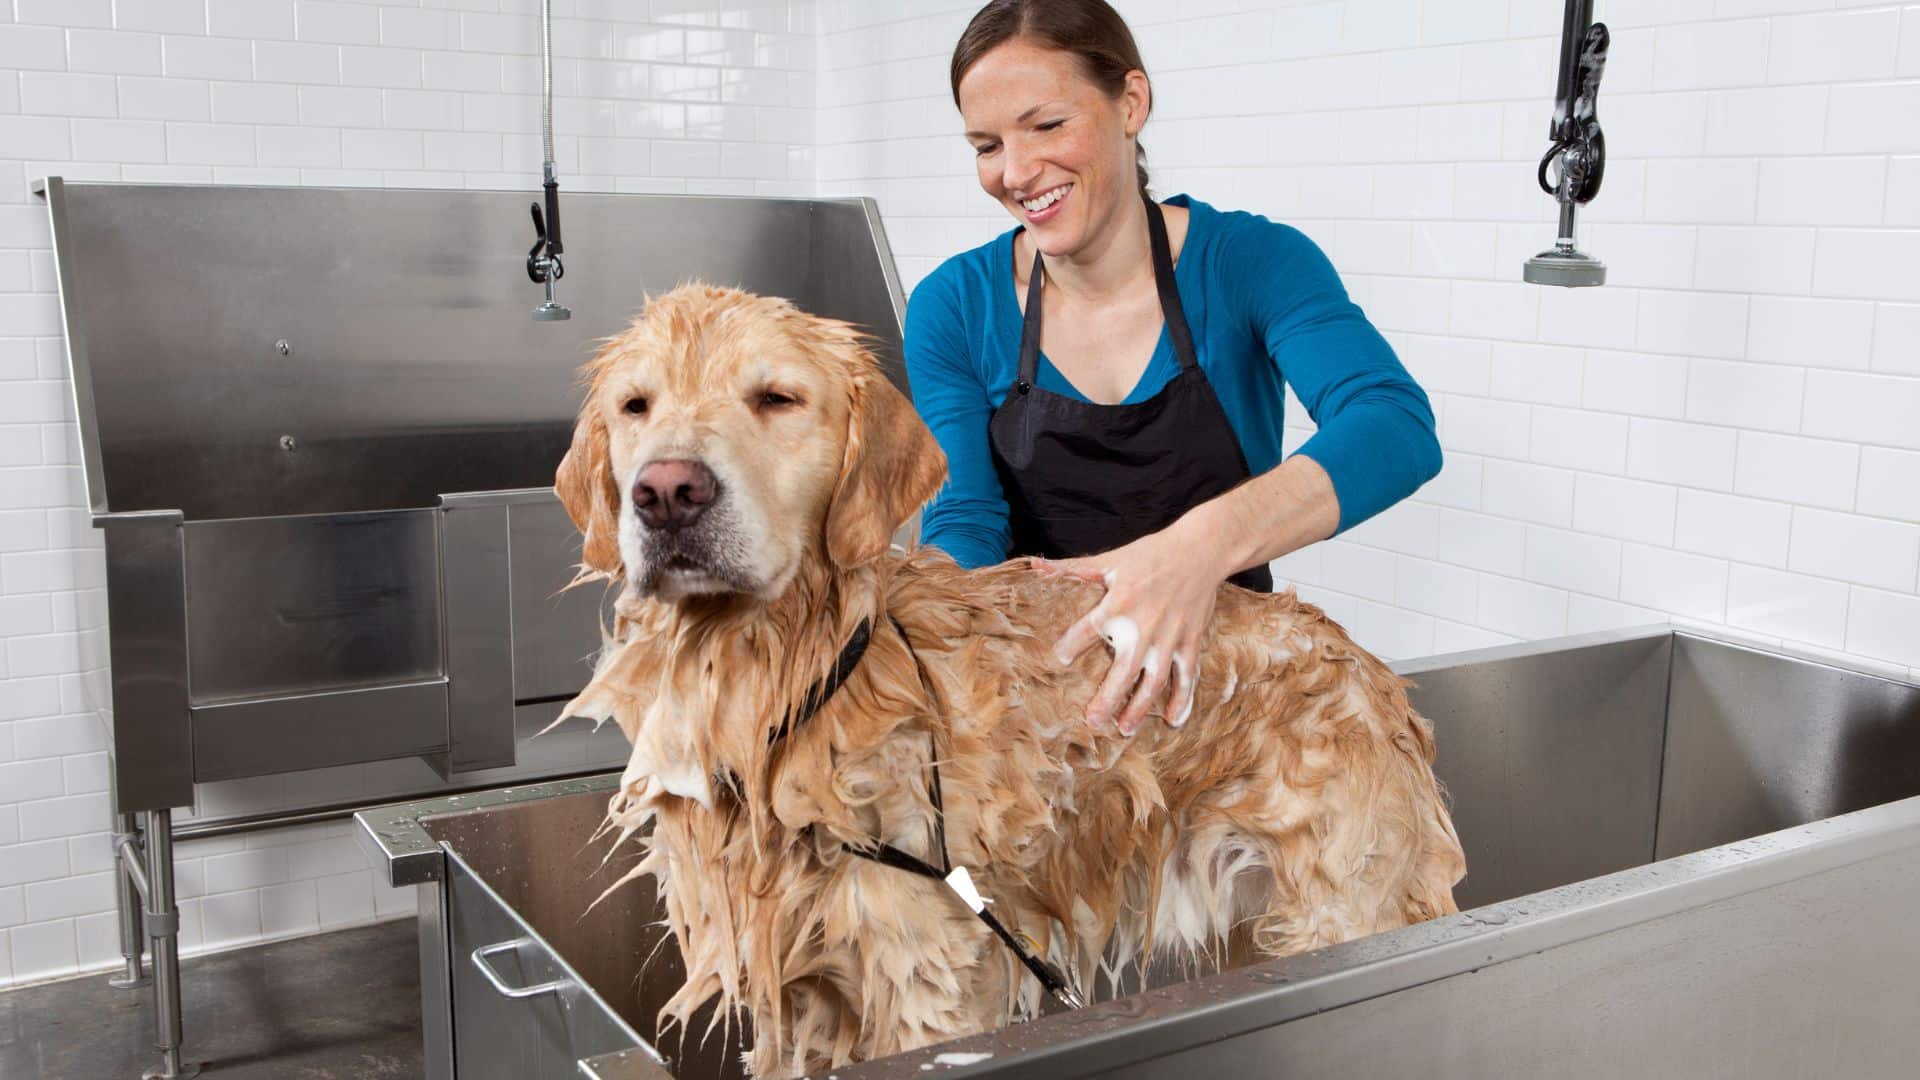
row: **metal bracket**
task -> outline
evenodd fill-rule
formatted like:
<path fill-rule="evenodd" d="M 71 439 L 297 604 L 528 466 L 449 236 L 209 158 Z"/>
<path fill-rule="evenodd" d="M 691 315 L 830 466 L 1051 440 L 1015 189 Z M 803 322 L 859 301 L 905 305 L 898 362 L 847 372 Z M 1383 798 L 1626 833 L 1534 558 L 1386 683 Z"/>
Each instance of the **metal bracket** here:
<path fill-rule="evenodd" d="M 145 866 L 146 848 L 138 833 L 115 833 L 114 838 L 114 847 L 120 858 L 120 871 L 127 877 L 139 897 L 148 903 L 152 903 L 151 891 Z"/>

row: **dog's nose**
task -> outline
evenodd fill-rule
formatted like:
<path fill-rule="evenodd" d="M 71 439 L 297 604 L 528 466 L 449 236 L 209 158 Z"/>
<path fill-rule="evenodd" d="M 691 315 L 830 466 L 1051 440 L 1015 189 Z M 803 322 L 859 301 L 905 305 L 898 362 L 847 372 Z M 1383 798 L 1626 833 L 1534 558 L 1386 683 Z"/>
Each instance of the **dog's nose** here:
<path fill-rule="evenodd" d="M 632 494 L 635 507 L 645 526 L 658 529 L 677 530 L 692 525 L 717 496 L 717 483 L 711 471 L 700 462 L 684 460 L 655 461 L 642 468 L 636 479 Z"/>

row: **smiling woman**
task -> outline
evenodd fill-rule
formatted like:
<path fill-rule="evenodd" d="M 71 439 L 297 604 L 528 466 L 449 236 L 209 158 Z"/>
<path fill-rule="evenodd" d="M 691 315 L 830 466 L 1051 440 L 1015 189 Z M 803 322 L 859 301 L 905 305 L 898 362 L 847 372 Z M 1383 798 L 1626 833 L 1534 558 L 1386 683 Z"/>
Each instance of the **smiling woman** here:
<path fill-rule="evenodd" d="M 1115 659 L 1086 713 L 1130 733 L 1161 699 L 1172 717 L 1190 708 L 1198 650 L 1221 582 L 1270 591 L 1269 561 L 1350 528 L 1405 497 L 1439 472 L 1440 454 L 1428 399 L 1345 291 L 1328 259 L 1302 232 L 1254 214 L 1217 209 L 1184 193 L 1158 202 L 1150 192 L 1139 139 L 1153 96 L 1132 32 L 1104 0 L 995 0 L 976 14 L 955 46 L 949 77 L 982 187 L 1018 224 L 991 242 L 948 259 L 916 288 L 908 306 L 904 347 L 915 403 L 948 457 L 952 480 L 927 510 L 922 538 L 971 568 L 1025 555 L 1042 567 L 1103 583 L 1106 595 L 1061 637 L 1055 652 L 1064 663 L 1104 639 Z M 1285 388 L 1291 384 L 1319 431 L 1282 461 Z"/>

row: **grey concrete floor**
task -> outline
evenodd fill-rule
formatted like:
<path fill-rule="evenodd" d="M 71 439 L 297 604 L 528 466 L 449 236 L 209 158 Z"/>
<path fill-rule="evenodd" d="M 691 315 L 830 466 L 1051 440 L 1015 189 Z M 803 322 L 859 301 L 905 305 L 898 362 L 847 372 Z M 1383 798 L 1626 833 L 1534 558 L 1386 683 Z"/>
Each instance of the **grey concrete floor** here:
<path fill-rule="evenodd" d="M 416 923 L 403 920 L 189 959 L 182 963 L 184 1059 L 202 1064 L 208 1080 L 372 1080 L 421 1076 L 422 1056 Z M 0 1080 L 134 1080 L 156 1063 L 151 989 L 120 991 L 109 987 L 104 974 L 0 993 Z"/>

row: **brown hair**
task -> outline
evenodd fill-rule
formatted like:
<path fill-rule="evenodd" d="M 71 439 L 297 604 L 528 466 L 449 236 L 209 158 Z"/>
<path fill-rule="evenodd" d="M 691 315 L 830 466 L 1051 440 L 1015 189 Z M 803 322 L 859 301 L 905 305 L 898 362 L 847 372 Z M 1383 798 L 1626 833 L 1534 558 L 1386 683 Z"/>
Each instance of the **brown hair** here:
<path fill-rule="evenodd" d="M 1008 41 L 1026 36 L 1049 48 L 1073 54 L 1085 75 L 1112 99 L 1121 97 L 1128 71 L 1145 69 L 1139 51 L 1125 20 L 1104 0 L 992 0 L 973 17 L 956 44 L 949 69 L 954 104 L 959 107 L 959 86 L 966 73 L 990 50 Z M 1147 193 L 1148 173 L 1144 164 L 1145 150 L 1136 138 L 1136 174 L 1140 193 Z"/>

